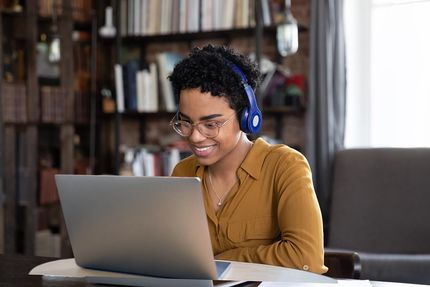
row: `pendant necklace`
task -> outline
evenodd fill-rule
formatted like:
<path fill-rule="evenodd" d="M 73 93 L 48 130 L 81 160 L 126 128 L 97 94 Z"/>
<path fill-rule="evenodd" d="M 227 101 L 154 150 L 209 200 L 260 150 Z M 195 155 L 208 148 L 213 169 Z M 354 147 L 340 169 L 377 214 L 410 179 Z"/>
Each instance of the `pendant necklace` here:
<path fill-rule="evenodd" d="M 215 190 L 213 185 L 212 180 L 211 174 L 209 169 L 208 167 L 208 172 L 209 182 L 211 189 L 215 195 L 217 197 L 218 201 L 217 205 L 220 206 L 221 206 L 223 202 L 222 203 L 224 196 L 227 194 L 225 193 L 220 197 Z"/>

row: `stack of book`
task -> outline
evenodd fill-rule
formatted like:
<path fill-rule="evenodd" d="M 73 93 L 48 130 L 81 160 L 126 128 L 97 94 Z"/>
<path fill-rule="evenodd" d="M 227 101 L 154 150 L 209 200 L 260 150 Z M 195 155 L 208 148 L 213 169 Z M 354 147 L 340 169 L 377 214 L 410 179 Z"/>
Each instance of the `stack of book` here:
<path fill-rule="evenodd" d="M 114 68 L 115 74 L 116 98 L 118 112 L 157 112 L 163 110 L 171 112 L 176 111 L 176 103 L 171 84 L 168 78 L 176 63 L 182 59 L 181 55 L 175 53 L 165 52 L 157 55 L 157 63 L 150 63 L 147 67 L 141 68 L 141 64 L 139 60 L 129 60 L 125 65 L 116 64 Z M 158 98 L 160 93 L 161 99 Z"/>
<path fill-rule="evenodd" d="M 91 1 L 81 0 L 72 0 L 71 3 L 73 19 L 76 21 L 83 22 L 89 21 L 91 16 Z M 51 17 L 53 14 L 54 7 L 56 12 L 58 16 L 63 14 L 63 0 L 39 0 L 38 3 L 39 11 L 39 15 L 43 17 Z"/>
<path fill-rule="evenodd" d="M 3 118 L 4 122 L 15 123 L 25 123 L 27 120 L 27 106 L 26 97 L 27 90 L 25 84 L 11 83 L 4 82 L 2 85 L 2 90 L 1 94 L 2 96 Z"/>
<path fill-rule="evenodd" d="M 40 86 L 41 104 L 41 121 L 44 123 L 60 123 L 64 122 L 65 108 L 65 97 L 66 95 L 64 91 L 61 87 L 53 86 Z"/>
<path fill-rule="evenodd" d="M 141 146 L 139 147 L 123 147 L 124 155 L 124 160 L 120 174 L 124 175 L 145 176 L 168 176 L 172 174 L 173 169 L 180 160 L 190 155 L 192 153 L 187 149 L 183 149 L 176 147 L 169 147 L 163 150 L 149 146 Z"/>

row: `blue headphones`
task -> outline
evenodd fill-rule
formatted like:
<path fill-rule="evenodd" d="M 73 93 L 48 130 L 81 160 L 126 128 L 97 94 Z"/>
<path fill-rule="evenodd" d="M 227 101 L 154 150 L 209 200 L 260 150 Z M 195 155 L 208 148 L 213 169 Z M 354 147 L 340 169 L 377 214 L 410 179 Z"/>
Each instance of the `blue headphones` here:
<path fill-rule="evenodd" d="M 260 131 L 262 124 L 262 114 L 258 107 L 253 89 L 248 83 L 246 76 L 240 68 L 229 60 L 227 62 L 232 69 L 241 79 L 241 83 L 243 86 L 247 96 L 248 102 L 248 106 L 244 108 L 241 114 L 240 121 L 240 126 L 242 131 L 248 134 L 256 134 Z"/>

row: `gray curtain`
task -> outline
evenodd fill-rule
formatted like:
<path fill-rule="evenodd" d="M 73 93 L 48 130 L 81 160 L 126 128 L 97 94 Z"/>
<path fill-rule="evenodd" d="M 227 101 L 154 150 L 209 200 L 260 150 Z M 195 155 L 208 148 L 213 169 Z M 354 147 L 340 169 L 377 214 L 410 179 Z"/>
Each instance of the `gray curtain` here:
<path fill-rule="evenodd" d="M 325 225 L 327 228 L 328 221 L 330 198 L 330 187 L 333 159 L 336 151 L 343 148 L 344 139 L 346 99 L 346 69 L 343 18 L 343 0 L 311 0 L 310 47 L 309 97 L 308 101 L 306 154 L 312 169 L 315 187 L 322 211 Z"/>

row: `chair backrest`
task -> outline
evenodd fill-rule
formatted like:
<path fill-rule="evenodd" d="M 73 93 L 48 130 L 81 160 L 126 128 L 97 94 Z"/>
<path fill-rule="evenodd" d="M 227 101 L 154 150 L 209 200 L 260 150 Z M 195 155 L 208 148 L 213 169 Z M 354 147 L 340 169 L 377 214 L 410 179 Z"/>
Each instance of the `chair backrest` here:
<path fill-rule="evenodd" d="M 414 254 L 423 253 L 430 253 L 430 148 L 373 148 L 369 149 L 351 149 L 338 152 L 335 158 L 329 225 L 328 246 L 365 252 L 402 253 Z"/>

